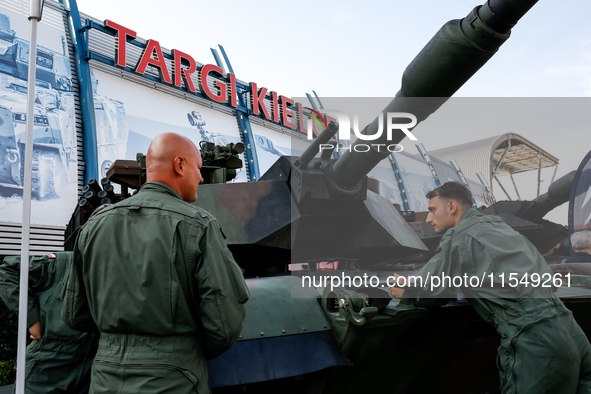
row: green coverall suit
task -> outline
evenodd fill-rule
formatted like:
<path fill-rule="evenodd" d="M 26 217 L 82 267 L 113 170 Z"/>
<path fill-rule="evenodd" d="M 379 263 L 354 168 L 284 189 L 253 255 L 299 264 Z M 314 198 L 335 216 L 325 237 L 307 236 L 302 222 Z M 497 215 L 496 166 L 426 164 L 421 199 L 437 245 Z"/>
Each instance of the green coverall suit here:
<path fill-rule="evenodd" d="M 68 279 L 62 316 L 67 324 L 76 329 L 88 331 L 100 330 L 100 341 L 92 372 L 91 393 L 208 393 L 209 389 L 205 360 L 220 355 L 235 343 L 240 333 L 249 294 L 241 271 L 227 247 L 223 233 L 216 219 L 202 209 L 183 201 L 177 192 L 162 182 L 148 182 L 133 196 L 92 215 L 80 231 L 74 251 L 74 263 Z"/>
<path fill-rule="evenodd" d="M 448 230 L 442 237 L 435 256 L 423 267 L 419 274 L 423 279 L 423 286 L 403 293 L 403 304 L 413 304 L 420 307 L 431 307 L 444 304 L 451 298 L 456 298 L 457 290 L 447 281 L 431 290 L 431 277 L 477 277 L 481 283 L 461 287 L 461 291 L 480 316 L 495 327 L 501 338 L 497 361 L 503 393 L 591 393 L 591 347 L 587 338 L 566 307 L 554 294 L 550 277 L 552 272 L 539 252 L 527 239 L 512 229 L 496 216 L 485 216 L 470 207 L 461 217 L 458 225 Z M 537 286 L 532 285 L 531 276 L 547 274 Z M 515 280 L 509 281 L 511 276 L 521 281 L 525 274 L 530 284 L 520 283 L 514 288 Z"/>
<path fill-rule="evenodd" d="M 32 341 L 27 348 L 25 379 L 25 393 L 35 394 L 62 393 L 87 393 L 89 389 L 91 365 L 97 348 L 98 336 L 73 330 L 67 327 L 61 318 L 62 304 L 61 292 L 72 262 L 72 252 L 59 252 L 54 254 L 29 258 L 29 282 L 27 326 L 30 327 L 39 320 L 41 339 Z M 18 313 L 19 301 L 20 256 L 6 257 L 0 267 L 0 297 L 13 312 Z"/>

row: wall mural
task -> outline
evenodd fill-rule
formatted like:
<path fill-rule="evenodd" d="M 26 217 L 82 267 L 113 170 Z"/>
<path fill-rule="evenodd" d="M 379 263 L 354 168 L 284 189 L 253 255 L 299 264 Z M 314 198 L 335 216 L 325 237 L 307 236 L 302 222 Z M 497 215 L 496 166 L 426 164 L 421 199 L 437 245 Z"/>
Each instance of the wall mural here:
<path fill-rule="evenodd" d="M 65 31 L 61 14 L 51 9 L 46 8 L 38 30 L 39 42 L 36 61 L 36 88 L 34 113 L 31 223 L 41 225 L 66 225 L 72 212 L 76 199 L 77 164 L 74 96 L 71 70 L 65 36 Z M 29 47 L 29 23 L 27 19 L 28 5 L 21 7 L 16 1 L 10 9 L 3 9 L 0 14 L 0 221 L 22 222 L 22 200 L 24 180 L 24 168 Z"/>

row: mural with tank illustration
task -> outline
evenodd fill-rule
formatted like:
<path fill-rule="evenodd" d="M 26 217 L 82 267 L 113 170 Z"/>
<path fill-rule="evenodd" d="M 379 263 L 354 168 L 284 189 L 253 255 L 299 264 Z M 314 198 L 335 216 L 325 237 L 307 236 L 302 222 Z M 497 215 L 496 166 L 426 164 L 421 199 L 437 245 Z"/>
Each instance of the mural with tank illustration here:
<path fill-rule="evenodd" d="M 97 69 L 92 69 L 92 78 L 97 137 L 98 159 L 100 177 L 104 177 L 108 169 L 116 159 L 135 160 L 137 153 L 146 154 L 150 143 L 155 136 L 164 132 L 173 132 L 188 137 L 197 145 L 202 141 L 213 142 L 219 145 L 241 142 L 236 117 L 222 112 L 177 98 Z M 244 167 L 238 171 L 234 182 L 247 182 L 246 172 Z M 244 161 L 244 155 L 240 154 L 240 159 Z"/>
<path fill-rule="evenodd" d="M 76 200 L 77 162 L 74 96 L 70 63 L 66 41 L 66 33 L 61 14 L 46 7 L 42 20 L 38 27 L 38 39 L 33 141 L 31 222 L 40 225 L 66 225 Z M 0 16 L 0 221 L 22 222 L 22 200 L 24 180 L 24 161 L 26 126 L 26 107 L 28 86 L 29 40 L 28 2 L 12 1 L 6 7 L 3 0 Z"/>

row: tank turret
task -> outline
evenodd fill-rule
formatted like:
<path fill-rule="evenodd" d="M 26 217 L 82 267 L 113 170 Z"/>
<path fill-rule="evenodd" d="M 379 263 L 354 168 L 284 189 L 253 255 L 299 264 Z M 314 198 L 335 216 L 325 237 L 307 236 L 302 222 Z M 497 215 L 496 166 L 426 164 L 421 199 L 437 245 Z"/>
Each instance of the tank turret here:
<path fill-rule="evenodd" d="M 547 192 L 530 201 L 504 201 L 498 202 L 483 211 L 483 213 L 508 214 L 536 223 L 540 222 L 545 215 L 556 207 L 561 205 L 569 200 L 570 192 L 576 171 L 572 171 L 550 184 Z"/>
<path fill-rule="evenodd" d="M 565 227 L 543 219 L 548 212 L 568 201 L 572 184 L 575 176 L 576 171 L 572 171 L 555 181 L 549 186 L 548 191 L 535 199 L 530 201 L 501 201 L 481 210 L 485 214 L 496 214 L 513 228 L 521 233 L 525 236 L 543 253 L 551 249 L 568 235 L 568 231 Z"/>
<path fill-rule="evenodd" d="M 262 181 L 276 182 L 283 181 L 282 189 L 285 197 L 281 211 L 291 213 L 289 220 L 278 215 L 271 226 L 262 206 L 250 206 L 248 215 L 242 214 L 232 219 L 230 227 L 237 230 L 229 238 L 229 243 L 242 239 L 252 239 L 253 232 L 262 234 L 255 237 L 257 243 L 264 239 L 267 246 L 289 247 L 291 260 L 305 260 L 309 258 L 344 256 L 360 259 L 362 266 L 375 264 L 392 255 L 403 256 L 426 250 L 425 246 L 390 202 L 367 189 L 367 174 L 390 153 L 373 147 L 367 152 L 356 152 L 354 148 L 335 160 L 323 155 L 316 157 L 321 144 L 328 142 L 336 132 L 336 127 L 327 127 L 299 158 L 281 159 L 255 184 L 239 186 L 249 190 L 260 189 L 255 194 L 267 200 L 279 201 L 279 195 L 272 197 L 262 190 L 268 188 Z M 480 68 L 489 60 L 509 37 L 510 30 L 537 1 L 498 0 L 488 2 L 472 10 L 467 17 L 446 23 L 410 64 L 403 75 L 401 90 L 379 116 L 385 118 L 387 113 L 409 113 L 416 117 L 416 124 L 425 119 L 436 110 Z M 217 191 L 211 190 L 215 198 L 201 197 L 197 203 L 217 215 L 227 216 L 227 211 L 235 208 L 211 204 L 207 201 L 220 201 L 220 194 L 237 195 L 225 190 L 222 184 Z M 371 144 L 397 144 L 407 135 L 401 130 L 393 130 L 390 140 L 385 132 Z M 364 129 L 363 134 L 372 135 L 377 133 L 380 122 L 379 117 Z M 358 139 L 353 146 L 364 141 Z M 382 126 L 388 123 L 383 118 Z"/>

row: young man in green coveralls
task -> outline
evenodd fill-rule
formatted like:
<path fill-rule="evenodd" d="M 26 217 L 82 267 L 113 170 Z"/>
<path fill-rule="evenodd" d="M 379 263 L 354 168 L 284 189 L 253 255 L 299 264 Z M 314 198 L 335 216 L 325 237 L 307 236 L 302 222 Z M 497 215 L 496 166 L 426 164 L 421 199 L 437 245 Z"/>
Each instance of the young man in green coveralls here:
<path fill-rule="evenodd" d="M 209 393 L 205 360 L 222 354 L 237 341 L 245 314 L 244 304 L 248 299 L 249 293 L 241 272 L 226 244 L 224 236 L 216 219 L 207 212 L 191 204 L 197 197 L 196 189 L 203 179 L 200 174 L 201 156 L 195 144 L 189 139 L 173 133 L 165 133 L 155 137 L 148 150 L 146 162 L 147 181 L 135 195 L 93 215 L 81 230 L 74 251 L 74 262 L 68 278 L 62 316 L 70 327 L 84 331 L 100 331 L 100 341 L 92 372 L 90 393 Z"/>
<path fill-rule="evenodd" d="M 27 347 L 25 379 L 25 394 L 70 393 L 83 394 L 89 390 L 91 368 L 98 341 L 98 335 L 85 333 L 73 330 L 67 327 L 61 318 L 62 302 L 61 294 L 64 283 L 72 262 L 72 252 L 59 252 L 57 253 L 29 258 L 29 286 L 27 320 L 32 341 Z M 13 312 L 18 313 L 19 303 L 20 271 L 20 256 L 5 257 L 0 267 L 0 297 Z"/>
<path fill-rule="evenodd" d="M 553 274 L 546 262 L 534 246 L 524 237 L 512 229 L 496 216 L 486 216 L 471 208 L 472 202 L 470 191 L 462 184 L 455 182 L 448 182 L 427 194 L 429 201 L 429 213 L 426 221 L 433 226 L 436 232 L 443 235 L 435 255 L 418 274 L 424 279 L 423 287 L 408 288 L 403 294 L 402 289 L 391 287 L 389 293 L 398 298 L 402 298 L 401 303 L 414 305 L 418 307 L 432 307 L 445 304 L 451 298 L 456 298 L 457 290 L 447 283 L 431 290 L 431 282 L 427 283 L 427 276 L 471 277 L 486 278 L 482 286 L 460 288 L 468 301 L 483 319 L 493 325 L 501 337 L 497 364 L 499 369 L 502 393 L 591 393 L 591 347 L 588 340 L 570 312 L 555 295 L 552 288 L 533 285 L 531 274 Z M 521 280 L 525 275 L 529 281 L 529 285 L 521 283 L 516 287 L 508 286 L 509 274 Z"/>

